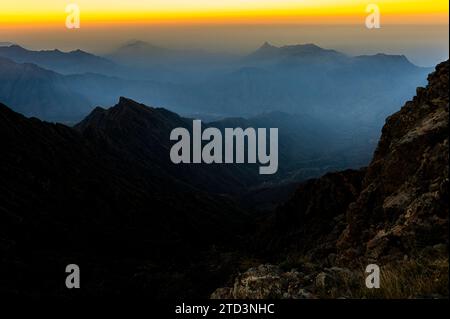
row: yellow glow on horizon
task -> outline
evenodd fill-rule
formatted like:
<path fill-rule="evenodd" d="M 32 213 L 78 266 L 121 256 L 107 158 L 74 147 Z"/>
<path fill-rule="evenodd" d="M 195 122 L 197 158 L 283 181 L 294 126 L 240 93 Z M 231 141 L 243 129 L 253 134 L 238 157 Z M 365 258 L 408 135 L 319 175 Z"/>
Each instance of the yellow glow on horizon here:
<path fill-rule="evenodd" d="M 442 0 L 373 0 L 369 1 L 355 0 L 204 0 L 129 0 L 125 1 L 113 0 L 73 0 L 69 1 L 53 0 L 19 0 L 2 3 L 8 0 L 0 0 L 0 27 L 48 26 L 64 23 L 66 17 L 65 6 L 72 2 L 79 5 L 81 12 L 81 23 L 85 25 L 138 23 L 310 23 L 360 23 L 362 18 L 366 16 L 365 8 L 368 3 L 377 3 L 380 8 L 382 20 L 386 23 L 400 24 L 405 23 L 429 24 L 448 23 L 448 0 Z"/>

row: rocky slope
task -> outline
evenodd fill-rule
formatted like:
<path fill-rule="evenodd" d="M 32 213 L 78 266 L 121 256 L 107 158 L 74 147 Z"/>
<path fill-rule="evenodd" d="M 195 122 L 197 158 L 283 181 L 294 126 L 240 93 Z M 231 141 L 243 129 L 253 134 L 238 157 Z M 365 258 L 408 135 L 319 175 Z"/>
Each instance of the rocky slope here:
<path fill-rule="evenodd" d="M 381 138 L 364 180 L 363 190 L 356 202 L 351 205 L 347 212 L 348 225 L 338 241 L 338 248 L 340 256 L 343 260 L 362 255 L 376 259 L 416 253 L 424 247 L 443 243 L 448 245 L 448 124 L 449 118 L 448 77 L 449 67 L 447 62 L 438 66 L 435 72 L 428 77 L 429 85 L 425 88 L 418 88 L 417 94 L 412 101 L 407 102 L 401 110 L 388 118 L 382 132 Z"/>
<path fill-rule="evenodd" d="M 277 209 L 276 213 L 266 220 L 259 238 L 261 255 L 270 256 L 278 250 L 279 267 L 267 264 L 252 268 L 236 277 L 232 287 L 216 289 L 211 298 L 283 298 L 346 297 L 437 297 L 448 296 L 448 144 L 449 100 L 448 89 L 449 61 L 437 65 L 435 72 L 429 75 L 427 88 L 417 88 L 417 95 L 396 113 L 387 119 L 376 152 L 368 168 L 357 172 L 350 171 L 330 174 L 302 185 L 288 202 Z M 375 263 L 382 268 L 382 289 L 369 290 L 364 287 L 364 268 L 369 263 Z"/>

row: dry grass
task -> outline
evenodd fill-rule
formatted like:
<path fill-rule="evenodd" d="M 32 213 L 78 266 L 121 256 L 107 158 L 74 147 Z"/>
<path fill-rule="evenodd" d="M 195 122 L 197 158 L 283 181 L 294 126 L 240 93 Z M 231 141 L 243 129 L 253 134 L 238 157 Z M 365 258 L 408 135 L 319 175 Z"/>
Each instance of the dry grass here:
<path fill-rule="evenodd" d="M 370 289 L 364 288 L 359 291 L 359 297 L 376 298 L 386 298 L 390 299 L 407 298 L 448 298 L 448 275 L 449 271 L 448 258 L 442 258 L 440 259 L 428 260 L 424 259 L 420 260 L 410 260 L 388 265 L 381 268 L 380 283 L 380 289 Z"/>
<path fill-rule="evenodd" d="M 387 265 L 380 265 L 380 288 L 376 288 L 370 289 L 365 286 L 365 276 L 364 269 L 355 273 L 355 276 L 341 276 L 338 286 L 326 292 L 323 291 L 319 293 L 320 297 L 325 298 L 337 298 L 341 297 L 358 299 L 362 298 L 373 299 L 398 299 L 421 298 L 448 298 L 449 294 L 448 281 L 448 275 L 449 271 L 448 258 L 441 258 L 430 260 L 425 259 L 419 260 L 410 260 L 392 263 Z"/>

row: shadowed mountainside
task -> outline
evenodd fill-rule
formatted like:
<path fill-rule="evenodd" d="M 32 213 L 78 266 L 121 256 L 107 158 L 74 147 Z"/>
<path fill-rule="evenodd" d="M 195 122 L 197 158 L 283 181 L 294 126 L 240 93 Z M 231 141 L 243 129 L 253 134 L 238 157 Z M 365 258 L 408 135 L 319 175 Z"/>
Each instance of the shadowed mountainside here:
<path fill-rule="evenodd" d="M 204 285 L 210 285 L 221 272 L 205 271 L 200 264 L 202 254 L 211 245 L 231 245 L 242 230 L 247 216 L 227 197 L 210 195 L 171 176 L 154 164 L 140 165 L 138 149 L 134 158 L 128 157 L 129 153 L 120 151 L 120 131 L 108 143 L 60 124 L 52 124 L 24 117 L 12 111 L 2 104 L 0 108 L 0 145 L 4 152 L 0 159 L 0 248 L 1 252 L 0 281 L 1 293 L 58 295 L 68 293 L 56 274 L 63 273 L 65 265 L 75 261 L 86 268 L 84 294 L 105 294 L 130 292 L 159 297 L 179 295 L 179 290 L 200 272 L 212 274 L 210 279 L 199 285 L 184 288 L 186 295 L 201 295 L 205 290 Z M 122 106 L 110 112 L 118 111 L 116 128 L 120 127 L 120 117 L 126 118 L 142 106 Z M 164 116 L 156 110 L 145 109 L 156 117 Z M 165 115 L 179 121 L 176 116 L 166 111 Z M 130 132 L 130 138 L 122 137 L 131 144 L 134 138 Z M 154 120 L 155 128 L 165 121 Z"/>

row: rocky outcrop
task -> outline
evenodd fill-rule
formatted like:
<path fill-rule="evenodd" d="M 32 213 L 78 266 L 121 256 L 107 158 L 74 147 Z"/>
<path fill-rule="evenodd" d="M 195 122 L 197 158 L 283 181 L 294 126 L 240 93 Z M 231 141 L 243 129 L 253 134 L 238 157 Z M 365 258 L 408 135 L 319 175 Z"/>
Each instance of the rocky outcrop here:
<path fill-rule="evenodd" d="M 288 272 L 284 272 L 277 266 L 266 264 L 250 269 L 244 273 L 239 275 L 235 280 L 233 288 L 219 288 L 211 296 L 212 299 L 268 299 L 272 298 L 281 299 L 302 299 L 315 297 L 307 290 L 300 287 L 305 287 L 306 282 L 302 274 L 295 270 Z"/>
<path fill-rule="evenodd" d="M 401 110 L 388 118 L 382 132 L 380 141 L 364 180 L 363 190 L 356 201 L 350 205 L 347 214 L 347 227 L 340 237 L 337 245 L 340 257 L 344 261 L 362 255 L 372 259 L 387 258 L 396 258 L 405 254 L 416 254 L 425 247 L 441 244 L 448 244 L 448 165 L 449 161 L 448 144 L 449 99 L 448 94 L 448 81 L 449 63 L 445 62 L 437 66 L 436 71 L 428 77 L 429 85 L 425 88 L 417 88 L 417 94 L 412 101 L 407 102 Z"/>
<path fill-rule="evenodd" d="M 211 299 L 316 299 L 325 295 L 337 296 L 345 298 L 351 296 L 351 289 L 357 286 L 359 282 L 363 279 L 362 274 L 353 271 L 347 268 L 333 267 L 320 269 L 311 265 L 306 265 L 301 269 L 293 269 L 289 271 L 284 271 L 278 266 L 268 264 L 264 264 L 257 267 L 251 268 L 247 271 L 238 275 L 235 279 L 233 287 L 229 288 L 219 288 L 212 293 Z"/>
<path fill-rule="evenodd" d="M 383 293 L 374 297 L 441 297 L 448 294 L 448 190 L 449 155 L 448 148 L 449 96 L 448 89 L 449 61 L 437 65 L 436 71 L 429 75 L 427 88 L 417 88 L 417 95 L 396 113 L 387 119 L 377 148 L 372 161 L 367 169 L 358 172 L 352 171 L 328 174 L 318 179 L 309 181 L 300 186 L 289 201 L 280 207 L 262 226 L 264 236 L 257 237 L 261 247 L 267 245 L 266 257 L 276 251 L 281 252 L 278 261 L 297 259 L 296 269 L 284 273 L 278 266 L 266 265 L 251 269 L 236 277 L 232 288 L 216 290 L 211 297 L 218 298 L 297 298 L 321 296 L 336 298 L 341 297 L 366 297 L 368 292 L 364 285 L 363 266 L 373 262 L 383 265 L 386 288 Z M 305 260 L 314 265 L 305 268 Z"/>
<path fill-rule="evenodd" d="M 335 243 L 345 227 L 345 212 L 350 203 L 356 200 L 361 190 L 362 181 L 365 173 L 365 169 L 359 170 L 348 170 L 341 172 L 329 173 L 318 179 L 312 179 L 300 185 L 288 201 L 277 208 L 275 212 L 262 226 L 258 239 L 267 255 L 273 255 L 283 250 L 287 250 L 322 258 L 336 252 Z"/>

